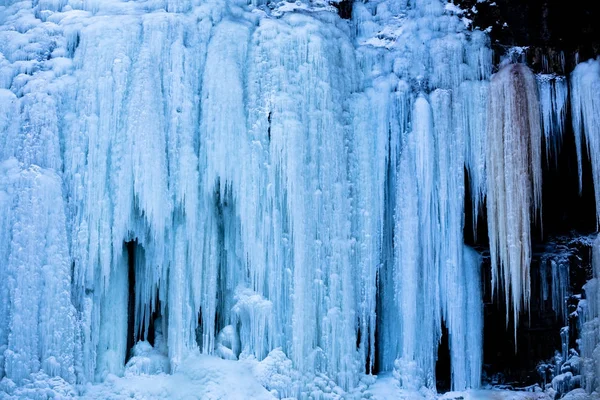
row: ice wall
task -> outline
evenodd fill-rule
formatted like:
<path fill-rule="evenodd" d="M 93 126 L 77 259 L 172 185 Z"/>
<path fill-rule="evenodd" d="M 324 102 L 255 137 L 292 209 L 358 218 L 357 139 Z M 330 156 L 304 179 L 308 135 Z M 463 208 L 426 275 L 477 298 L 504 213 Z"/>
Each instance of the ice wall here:
<path fill-rule="evenodd" d="M 0 117 L 3 128 L 0 170 L 0 246 L 0 294 L 2 298 L 0 309 L 0 374 L 20 385 L 30 374 L 40 371 L 49 376 L 60 376 L 72 384 L 75 380 L 76 316 L 71 301 L 71 263 L 68 244 L 67 225 L 60 172 L 61 166 L 55 99 L 43 90 L 48 88 L 42 85 L 40 92 L 29 92 L 26 86 L 19 97 L 3 89 L 0 94 L 5 114 Z"/>
<path fill-rule="evenodd" d="M 307 1 L 273 6 L 261 1 L 161 1 L 139 2 L 62 0 L 0 6 L 0 296 L 10 300 L 0 304 L 0 377 L 18 381 L 39 370 L 72 382 L 102 381 L 109 374 L 123 375 L 130 340 L 139 340 L 138 356 L 153 328 L 160 339 L 159 359 L 165 353 L 174 372 L 194 350 L 231 358 L 283 356 L 305 377 L 325 375 L 347 390 L 357 386 L 363 373 L 392 370 L 404 388 L 435 387 L 436 358 L 443 325 L 448 329 L 454 390 L 479 386 L 482 360 L 482 310 L 479 254 L 462 243 L 465 223 L 474 226 L 487 192 L 495 281 L 506 281 L 506 302 L 513 305 L 515 319 L 528 298 L 529 234 L 530 208 L 539 206 L 542 125 L 533 75 L 521 65 L 505 67 L 492 80 L 490 93 L 491 55 L 486 34 L 473 30 L 439 0 L 355 2 L 352 21 L 342 21 L 328 3 Z M 551 89 L 542 109 L 545 123 L 560 125 L 562 109 L 557 89 Z M 475 221 L 464 221 L 465 181 L 469 181 Z"/>

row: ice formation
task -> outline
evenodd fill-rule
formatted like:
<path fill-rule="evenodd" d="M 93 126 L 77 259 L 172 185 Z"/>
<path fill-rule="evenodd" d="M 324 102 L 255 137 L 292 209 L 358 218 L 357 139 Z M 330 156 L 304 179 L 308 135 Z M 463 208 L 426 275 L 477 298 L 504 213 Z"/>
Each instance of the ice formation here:
<path fill-rule="evenodd" d="M 541 292 L 539 298 L 544 301 L 550 300 L 552 306 L 552 310 L 556 313 L 557 319 L 566 324 L 567 313 L 566 300 L 568 296 L 570 283 L 569 266 L 569 261 L 568 257 L 557 256 L 550 254 L 542 257 L 540 261 L 540 270 L 539 268 L 541 287 Z"/>
<path fill-rule="evenodd" d="M 303 1 L 270 7 L 263 1 L 50 1 L 9 2 L 0 7 L 0 300 L 0 349 L 0 379 L 20 384 L 38 371 L 72 384 L 103 381 L 112 375 L 135 377 L 164 371 L 183 377 L 192 360 L 207 360 L 195 352 L 260 362 L 266 386 L 284 396 L 299 396 L 301 389 L 292 379 L 324 378 L 323 387 L 350 390 L 375 369 L 393 373 L 404 389 L 435 388 L 436 357 L 443 326 L 448 329 L 453 390 L 478 387 L 481 378 L 483 316 L 479 254 L 463 244 L 463 227 L 476 222 L 486 196 L 495 286 L 501 281 L 515 320 L 529 299 L 530 215 L 540 211 L 542 129 L 552 155 L 562 133 L 566 92 L 562 80 L 540 81 L 541 114 L 534 75 L 521 65 L 506 66 L 491 79 L 492 58 L 486 34 L 470 30 L 438 0 L 355 2 L 351 22 L 340 20 L 329 3 Z M 573 105 L 590 136 L 595 128 L 593 103 L 584 99 Z M 465 184 L 469 181 L 474 221 L 465 221 Z"/>
<path fill-rule="evenodd" d="M 512 306 L 516 338 L 517 323 L 520 312 L 523 308 L 528 309 L 531 294 L 530 279 L 531 245 L 531 213 L 535 216 L 541 215 L 541 180 L 542 176 L 541 157 L 541 129 L 540 109 L 535 78 L 531 71 L 523 64 L 511 64 L 503 67 L 491 80 L 490 99 L 490 110 L 487 143 L 487 207 L 492 269 L 492 288 L 504 287 L 505 304 Z M 510 308 L 507 306 L 507 322 Z"/>
<path fill-rule="evenodd" d="M 573 127 L 578 155 L 579 181 L 580 191 L 582 187 L 582 164 L 584 143 L 586 144 L 587 154 L 592 164 L 592 175 L 595 191 L 597 223 L 600 222 L 600 124 L 599 118 L 600 96 L 598 95 L 600 87 L 600 58 L 579 64 L 571 75 L 571 102 Z"/>
<path fill-rule="evenodd" d="M 596 391 L 600 388 L 600 382 L 598 379 L 600 371 L 600 290 L 599 282 L 600 274 L 600 235 L 594 241 L 592 251 L 592 255 L 593 277 L 584 287 L 586 298 L 580 302 L 581 316 L 580 343 L 582 363 L 581 371 L 582 377 L 582 387 L 589 393 Z"/>
<path fill-rule="evenodd" d="M 545 74 L 536 75 L 538 85 L 543 128 L 546 157 L 547 162 L 549 165 L 551 160 L 557 160 L 562 142 L 567 111 L 568 99 L 568 85 L 565 77 L 561 76 Z"/>

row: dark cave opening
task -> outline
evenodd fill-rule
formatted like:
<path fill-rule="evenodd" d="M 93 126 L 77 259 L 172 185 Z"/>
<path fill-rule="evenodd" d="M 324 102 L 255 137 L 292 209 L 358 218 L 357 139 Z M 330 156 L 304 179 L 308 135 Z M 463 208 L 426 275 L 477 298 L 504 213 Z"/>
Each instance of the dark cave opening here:
<path fill-rule="evenodd" d="M 436 378 L 436 388 L 439 393 L 444 393 L 451 390 L 451 363 L 448 330 L 444 322 L 442 325 L 442 334 L 437 353 L 436 372 L 435 370 Z"/>
<path fill-rule="evenodd" d="M 128 309 L 127 324 L 127 343 L 125 364 L 132 356 L 132 350 L 136 343 L 141 340 L 148 341 L 150 345 L 154 346 L 155 342 L 155 320 L 160 317 L 160 301 L 158 298 L 158 293 L 155 294 L 154 303 L 154 309 L 149 316 L 143 315 L 141 321 L 138 321 L 138 331 L 135 330 L 136 322 L 136 280 L 140 278 L 136 276 L 136 265 L 137 259 L 143 251 L 143 248 L 136 239 L 124 243 L 128 259 Z M 146 331 L 144 319 L 148 318 L 148 327 Z"/>
<path fill-rule="evenodd" d="M 351 19 L 352 17 L 353 0 L 340 0 L 342 1 L 334 2 L 332 3 L 334 7 L 336 7 L 338 11 L 338 15 L 343 19 Z"/>
<path fill-rule="evenodd" d="M 127 363 L 131 357 L 131 351 L 136 342 L 135 325 L 135 259 L 137 240 L 133 240 L 125 243 L 128 257 L 128 301 L 127 345 L 125 363 Z"/>
<path fill-rule="evenodd" d="M 560 335 L 560 329 L 564 324 L 552 309 L 551 297 L 545 300 L 539 295 L 542 283 L 539 272 L 540 261 L 537 253 L 532 262 L 531 286 L 532 294 L 529 312 L 525 310 L 520 314 L 516 335 L 514 331 L 514 321 L 512 315 L 512 307 L 508 311 L 510 315 L 507 322 L 507 311 L 503 292 L 496 292 L 492 299 L 491 286 L 491 266 L 488 257 L 484 262 L 483 266 L 484 280 L 484 294 L 483 379 L 497 385 L 505 385 L 509 388 L 521 387 L 539 383 L 539 376 L 536 371 L 536 367 L 539 362 L 551 358 L 555 352 L 561 348 Z"/>

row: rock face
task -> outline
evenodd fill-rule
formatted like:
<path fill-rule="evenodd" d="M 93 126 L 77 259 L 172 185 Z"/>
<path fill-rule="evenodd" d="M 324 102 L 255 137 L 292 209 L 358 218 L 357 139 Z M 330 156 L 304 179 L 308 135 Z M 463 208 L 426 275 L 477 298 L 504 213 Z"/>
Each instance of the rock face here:
<path fill-rule="evenodd" d="M 528 46 L 527 57 L 529 65 L 535 70 L 539 71 L 561 73 L 570 72 L 576 63 L 595 56 L 600 48 L 600 27 L 597 23 L 597 13 L 592 10 L 587 0 L 574 0 L 567 3 L 557 0 L 533 0 L 529 1 L 509 0 L 486 1 L 476 0 L 460 0 L 455 2 L 468 12 L 464 15 L 473 21 L 473 26 L 484 30 L 489 28 L 492 44 L 499 50 L 512 46 Z M 564 60 L 565 67 L 562 66 Z"/>

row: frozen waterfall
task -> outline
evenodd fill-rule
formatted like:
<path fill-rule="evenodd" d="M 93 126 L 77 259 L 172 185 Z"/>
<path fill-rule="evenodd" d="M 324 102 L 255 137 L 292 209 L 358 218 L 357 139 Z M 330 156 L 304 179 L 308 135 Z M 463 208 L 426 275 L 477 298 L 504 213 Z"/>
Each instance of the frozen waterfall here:
<path fill-rule="evenodd" d="M 178 372 L 198 352 L 234 360 L 253 359 L 272 367 L 284 365 L 299 380 L 325 377 L 349 392 L 375 371 L 391 372 L 404 389 L 435 388 L 438 350 L 444 327 L 448 333 L 453 391 L 479 387 L 483 361 L 482 256 L 464 243 L 463 229 L 476 229 L 478 216 L 487 213 L 494 288 L 499 289 L 515 323 L 530 301 L 531 222 L 541 215 L 542 139 L 550 156 L 557 154 L 564 128 L 568 89 L 564 79 L 537 77 L 521 63 L 505 66 L 492 76 L 492 53 L 486 33 L 471 29 L 440 0 L 371 1 L 354 3 L 351 21 L 342 20 L 326 1 L 301 1 L 270 6 L 265 1 L 225 0 L 81 1 L 77 0 L 9 1 L 0 6 L 0 379 L 19 385 L 39 372 L 73 385 L 151 371 Z M 600 169 L 597 111 L 598 60 L 575 70 L 570 94 L 579 148 L 584 134 L 597 173 Z M 301 387 L 289 384 L 278 395 L 300 397 Z M 473 220 L 465 220 L 465 192 L 471 194 Z"/>

